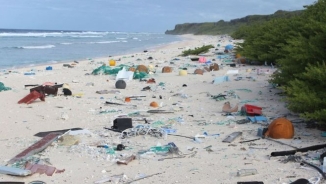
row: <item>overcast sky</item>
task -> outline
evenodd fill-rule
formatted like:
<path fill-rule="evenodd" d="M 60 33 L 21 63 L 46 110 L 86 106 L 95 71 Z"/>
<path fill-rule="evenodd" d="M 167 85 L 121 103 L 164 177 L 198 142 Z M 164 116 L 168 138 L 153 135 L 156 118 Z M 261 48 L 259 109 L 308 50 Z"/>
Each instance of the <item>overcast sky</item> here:
<path fill-rule="evenodd" d="M 35 29 L 68 30 L 114 31 L 137 32 L 152 32 L 163 33 L 168 29 L 173 29 L 176 24 L 200 22 L 215 22 L 222 19 L 227 21 L 231 19 L 239 18 L 253 14 L 271 14 L 278 10 L 296 10 L 303 9 L 303 5 L 311 5 L 316 0 L 0 0 L 0 28 Z"/>

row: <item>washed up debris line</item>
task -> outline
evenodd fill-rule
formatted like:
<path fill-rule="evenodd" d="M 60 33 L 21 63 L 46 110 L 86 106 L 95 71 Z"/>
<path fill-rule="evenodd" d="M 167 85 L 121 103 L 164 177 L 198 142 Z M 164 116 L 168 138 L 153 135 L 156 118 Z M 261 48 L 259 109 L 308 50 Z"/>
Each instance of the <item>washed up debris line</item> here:
<path fill-rule="evenodd" d="M 129 137 L 131 137 L 141 135 L 145 135 L 143 136 L 150 135 L 156 137 L 161 137 L 161 139 L 164 135 L 166 138 L 167 134 L 166 131 L 164 129 L 156 128 L 151 127 L 153 126 L 147 125 L 138 125 L 133 128 L 130 128 L 125 130 L 120 134 L 120 138 L 123 139 Z"/>
<path fill-rule="evenodd" d="M 172 126 L 177 123 L 184 123 L 184 119 L 180 117 L 178 117 L 174 118 L 168 119 L 167 123 L 161 122 L 163 121 L 157 121 L 150 124 L 152 125 L 144 124 L 139 124 L 132 128 L 129 128 L 123 131 L 122 132 L 119 137 L 120 138 L 122 139 L 136 136 L 141 135 L 145 136 L 148 135 L 159 138 L 163 138 L 166 139 L 167 135 L 171 133 L 176 133 L 176 130 L 171 128 L 173 127 Z"/>
<path fill-rule="evenodd" d="M 209 93 L 207 93 L 207 96 L 210 96 L 211 98 L 216 100 L 217 101 L 222 101 L 230 98 L 239 99 L 240 99 L 239 95 L 236 94 L 235 91 L 231 90 L 227 91 L 223 92 L 225 93 L 220 93 L 217 95 L 212 95 Z"/>
<path fill-rule="evenodd" d="M 297 162 L 300 163 L 305 164 L 311 167 L 319 172 L 319 177 L 314 177 L 309 179 L 310 183 L 318 183 L 322 180 L 320 179 L 326 179 L 326 176 L 324 172 L 318 167 L 304 160 L 301 156 L 296 155 L 293 155 L 286 157 L 282 159 L 279 160 L 283 163 L 293 162 Z M 302 168 L 309 169 L 311 168 L 303 167 L 302 165 Z"/>
<path fill-rule="evenodd" d="M 220 121 L 213 123 L 209 123 L 203 120 L 197 123 L 197 125 L 202 126 L 211 125 L 209 124 L 224 125 L 228 125 L 233 124 L 236 122 L 233 120 L 229 119 L 227 120 Z"/>

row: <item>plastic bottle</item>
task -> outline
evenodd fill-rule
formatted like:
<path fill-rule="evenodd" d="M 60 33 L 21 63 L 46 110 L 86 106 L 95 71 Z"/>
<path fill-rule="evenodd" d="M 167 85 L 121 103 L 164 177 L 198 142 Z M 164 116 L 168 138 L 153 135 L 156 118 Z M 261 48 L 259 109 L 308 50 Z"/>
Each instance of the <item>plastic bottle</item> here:
<path fill-rule="evenodd" d="M 246 176 L 254 175 L 258 173 L 256 169 L 240 169 L 239 171 L 238 169 L 237 176 L 241 177 Z"/>
<path fill-rule="evenodd" d="M 324 157 L 323 160 L 323 165 L 322 169 L 325 174 L 326 170 L 326 157 Z"/>
<path fill-rule="evenodd" d="M 151 151 L 155 153 L 163 153 L 161 152 L 165 153 L 169 151 L 170 146 L 153 146 L 155 147 L 151 147 L 150 150 Z"/>
<path fill-rule="evenodd" d="M 112 148 L 108 146 L 105 147 L 108 154 L 113 155 L 115 154 L 115 150 Z"/>

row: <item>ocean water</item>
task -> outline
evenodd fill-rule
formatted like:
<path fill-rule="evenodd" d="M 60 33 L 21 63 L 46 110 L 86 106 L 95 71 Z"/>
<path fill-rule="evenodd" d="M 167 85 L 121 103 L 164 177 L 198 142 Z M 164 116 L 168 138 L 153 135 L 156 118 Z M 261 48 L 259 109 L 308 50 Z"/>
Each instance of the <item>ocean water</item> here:
<path fill-rule="evenodd" d="M 153 33 L 138 33 L 116 32 L 105 32 L 83 31 L 65 31 L 31 30 L 0 29 L 0 69 L 10 69 L 43 64 L 51 64 L 60 62 L 94 58 L 113 56 L 130 53 L 138 52 L 158 46 L 180 41 L 183 39 L 178 36 Z"/>

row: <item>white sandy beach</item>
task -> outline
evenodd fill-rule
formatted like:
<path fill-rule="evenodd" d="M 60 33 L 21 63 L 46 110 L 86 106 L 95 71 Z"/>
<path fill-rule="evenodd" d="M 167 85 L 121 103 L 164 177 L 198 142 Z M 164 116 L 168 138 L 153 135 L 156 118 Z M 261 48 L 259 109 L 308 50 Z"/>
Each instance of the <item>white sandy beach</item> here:
<path fill-rule="evenodd" d="M 286 115 L 289 120 L 299 119 L 297 115 L 289 112 L 286 108 L 281 96 L 275 94 L 281 91 L 271 87 L 267 81 L 274 70 L 268 66 L 251 66 L 239 65 L 235 67 L 225 66 L 218 71 L 205 72 L 204 75 L 194 75 L 193 71 L 198 68 L 203 68 L 200 63 L 193 61 L 188 57 L 179 57 L 183 50 L 204 45 L 221 43 L 221 50 L 229 43 L 228 39 L 221 40 L 219 36 L 197 36 L 187 35 L 188 40 L 153 49 L 149 48 L 147 52 L 133 53 L 121 56 L 80 61 L 72 68 L 63 67 L 62 63 L 51 65 L 54 70 L 46 71 L 44 66 L 25 68 L 0 73 L 0 82 L 13 89 L 0 92 L 0 127 L 0 165 L 5 166 L 9 160 L 40 139 L 33 135 L 40 132 L 80 127 L 90 132 L 73 136 L 79 140 L 77 144 L 72 146 L 63 146 L 57 140 L 35 157 L 47 158 L 52 165 L 58 169 L 65 169 L 64 173 L 55 173 L 52 177 L 42 174 L 20 177 L 0 174 L 0 181 L 21 181 L 26 183 L 37 180 L 59 184 L 93 183 L 102 179 L 122 174 L 126 176 L 119 183 L 124 183 L 141 177 L 157 174 L 132 183 L 171 183 L 194 184 L 200 183 L 211 184 L 232 184 L 242 181 L 262 181 L 266 184 L 275 184 L 290 183 L 300 178 L 320 177 L 317 171 L 309 167 L 301 167 L 299 162 L 283 163 L 279 161 L 282 157 L 270 157 L 270 152 L 292 150 L 294 148 L 265 139 L 244 143 L 238 142 L 258 138 L 257 129 L 266 125 L 250 123 L 245 124 L 225 123 L 230 119 L 237 120 L 246 119 L 246 116 L 235 115 L 230 117 L 222 115 L 222 106 L 228 100 L 233 107 L 237 102 L 241 106 L 246 103 L 263 107 L 263 115 L 272 120 Z M 104 129 L 112 126 L 112 121 L 119 115 L 139 111 L 153 123 L 160 121 L 165 124 L 171 124 L 177 135 L 193 137 L 207 132 L 209 135 L 197 142 L 192 139 L 168 134 L 166 138 L 138 135 L 123 139 L 119 138 L 119 133 Z M 132 63 L 154 66 L 157 72 L 148 76 L 155 79 L 156 84 L 149 84 L 137 80 L 127 81 L 127 87 L 116 94 L 97 94 L 96 91 L 105 90 L 115 90 L 115 76 L 107 75 L 86 75 L 104 63 L 108 64 L 109 59 L 121 60 L 116 64 Z M 38 99 L 29 105 L 16 103 L 28 94 L 30 89 L 23 86 L 30 84 L 42 84 L 46 82 L 68 83 L 73 94 L 81 94 L 81 97 L 47 96 L 44 102 Z M 300 148 L 324 143 L 325 138 L 320 136 L 321 131 L 313 129 L 306 129 L 303 123 L 295 123 L 295 137 L 300 139 L 278 140 L 287 144 Z M 156 154 L 140 154 L 141 151 L 145 151 L 156 145 L 165 145 L 172 141 L 182 153 L 182 158 L 171 159 L 172 154 L 167 156 Z M 97 148 L 98 145 L 107 145 L 115 147 L 121 143 L 128 147 L 122 151 L 116 151 L 114 156 L 106 153 L 104 148 Z M 219 101 L 212 99 L 210 95 L 216 95 L 234 90 L 240 99 L 229 97 L 225 100 Z M 149 105 L 153 100 L 162 105 L 159 109 L 172 111 L 175 113 L 144 113 L 144 111 L 153 110 Z M 230 70 L 238 70 L 238 75 L 228 74 L 229 81 L 218 84 L 211 84 L 215 77 L 224 76 Z M 134 154 L 137 158 L 126 165 L 117 165 L 117 159 Z M 242 177 L 237 176 L 238 169 L 256 169 L 258 174 Z M 230 133 L 241 131 L 242 135 L 230 143 L 222 142 Z M 206 57 L 214 63 L 222 64 L 211 51 Z M 130 103 L 123 102 L 126 96 L 145 95 L 137 100 L 132 99 Z M 173 66 L 173 73 L 161 73 L 163 66 Z M 188 68 L 188 76 L 179 76 L 180 66 Z M 305 158 L 318 166 L 319 161 L 313 158 L 310 153 Z M 257 69 L 262 68 L 269 69 L 269 73 L 257 75 Z M 106 100 L 127 105 L 105 105 Z M 152 91 L 141 91 L 145 86 L 152 86 Z M 35 71 L 35 75 L 23 75 L 31 70 Z M 142 124 L 145 121 L 133 121 L 133 125 Z M 99 113 L 101 109 L 115 112 Z M 242 80 L 234 80 L 241 75 Z M 166 85 L 160 86 L 160 81 Z M 160 158 L 170 158 L 161 161 Z M 154 60 L 147 60 L 150 56 Z M 61 87 L 58 94 L 62 94 Z M 177 57 L 181 60 L 172 60 Z M 208 136 L 212 134 L 220 135 Z"/>

